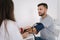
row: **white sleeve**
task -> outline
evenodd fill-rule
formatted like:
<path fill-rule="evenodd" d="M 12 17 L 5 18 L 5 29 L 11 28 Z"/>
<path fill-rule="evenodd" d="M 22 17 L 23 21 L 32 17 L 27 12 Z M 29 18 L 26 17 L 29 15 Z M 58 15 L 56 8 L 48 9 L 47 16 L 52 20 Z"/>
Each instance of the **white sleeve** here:
<path fill-rule="evenodd" d="M 17 25 L 13 22 L 8 22 L 7 28 L 9 33 L 9 35 L 11 38 L 11 40 L 23 40 L 22 36 L 19 31 Z"/>

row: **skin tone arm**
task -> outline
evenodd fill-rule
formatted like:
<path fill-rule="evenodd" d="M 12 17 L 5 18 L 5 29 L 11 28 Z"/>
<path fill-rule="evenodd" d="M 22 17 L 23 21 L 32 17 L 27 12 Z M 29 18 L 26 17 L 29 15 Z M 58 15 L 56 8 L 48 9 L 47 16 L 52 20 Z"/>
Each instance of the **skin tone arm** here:
<path fill-rule="evenodd" d="M 22 33 L 22 37 L 24 38 L 28 37 L 28 35 L 33 33 L 36 34 L 37 34 L 37 32 L 36 28 L 32 27 L 34 28 L 30 27 L 28 28 L 26 29 L 28 30 L 24 29 L 26 31 Z"/>
<path fill-rule="evenodd" d="M 30 27 L 29 28 L 28 27 L 26 31 L 30 34 L 35 33 L 33 34 L 37 34 L 37 32 L 36 28 L 32 27 L 34 28 Z"/>
<path fill-rule="evenodd" d="M 37 34 L 37 32 L 36 28 L 32 27 L 34 28 L 29 28 L 28 31 L 31 35 L 31 33 Z"/>

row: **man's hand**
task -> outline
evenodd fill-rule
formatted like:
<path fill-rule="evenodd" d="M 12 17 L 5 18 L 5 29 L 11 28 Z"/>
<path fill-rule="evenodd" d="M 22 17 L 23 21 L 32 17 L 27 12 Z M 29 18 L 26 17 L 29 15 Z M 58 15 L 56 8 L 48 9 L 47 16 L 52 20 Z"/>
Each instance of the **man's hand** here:
<path fill-rule="evenodd" d="M 26 32 L 22 34 L 23 38 L 27 38 L 29 34 L 30 33 Z"/>
<path fill-rule="evenodd" d="M 30 33 L 28 34 L 33 34 L 31 33 L 37 34 L 37 32 L 36 28 L 30 26 L 26 26 L 28 27 L 27 30 L 24 30 Z"/>
<path fill-rule="evenodd" d="M 23 35 L 22 33 L 23 38 L 29 37 L 28 36 L 28 35 L 33 33 L 36 34 L 37 34 L 37 32 L 36 28 L 29 26 L 27 26 L 24 30 Z"/>

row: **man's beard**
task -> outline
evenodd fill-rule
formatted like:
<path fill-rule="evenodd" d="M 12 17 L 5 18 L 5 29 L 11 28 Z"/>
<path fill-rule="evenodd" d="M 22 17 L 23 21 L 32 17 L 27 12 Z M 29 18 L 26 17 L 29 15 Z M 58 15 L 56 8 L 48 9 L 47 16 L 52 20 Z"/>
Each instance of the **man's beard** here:
<path fill-rule="evenodd" d="M 44 16 L 46 14 L 44 13 L 41 14 L 41 15 L 38 16 Z"/>

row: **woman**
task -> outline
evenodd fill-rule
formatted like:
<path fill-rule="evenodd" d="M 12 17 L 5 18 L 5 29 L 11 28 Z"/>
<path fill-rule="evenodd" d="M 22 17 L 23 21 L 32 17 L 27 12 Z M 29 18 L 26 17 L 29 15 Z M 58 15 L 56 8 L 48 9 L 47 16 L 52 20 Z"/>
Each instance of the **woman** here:
<path fill-rule="evenodd" d="M 19 31 L 15 22 L 16 22 L 14 16 L 14 5 L 12 0 L 0 0 L 0 40 L 23 40 L 23 39 Z"/>

